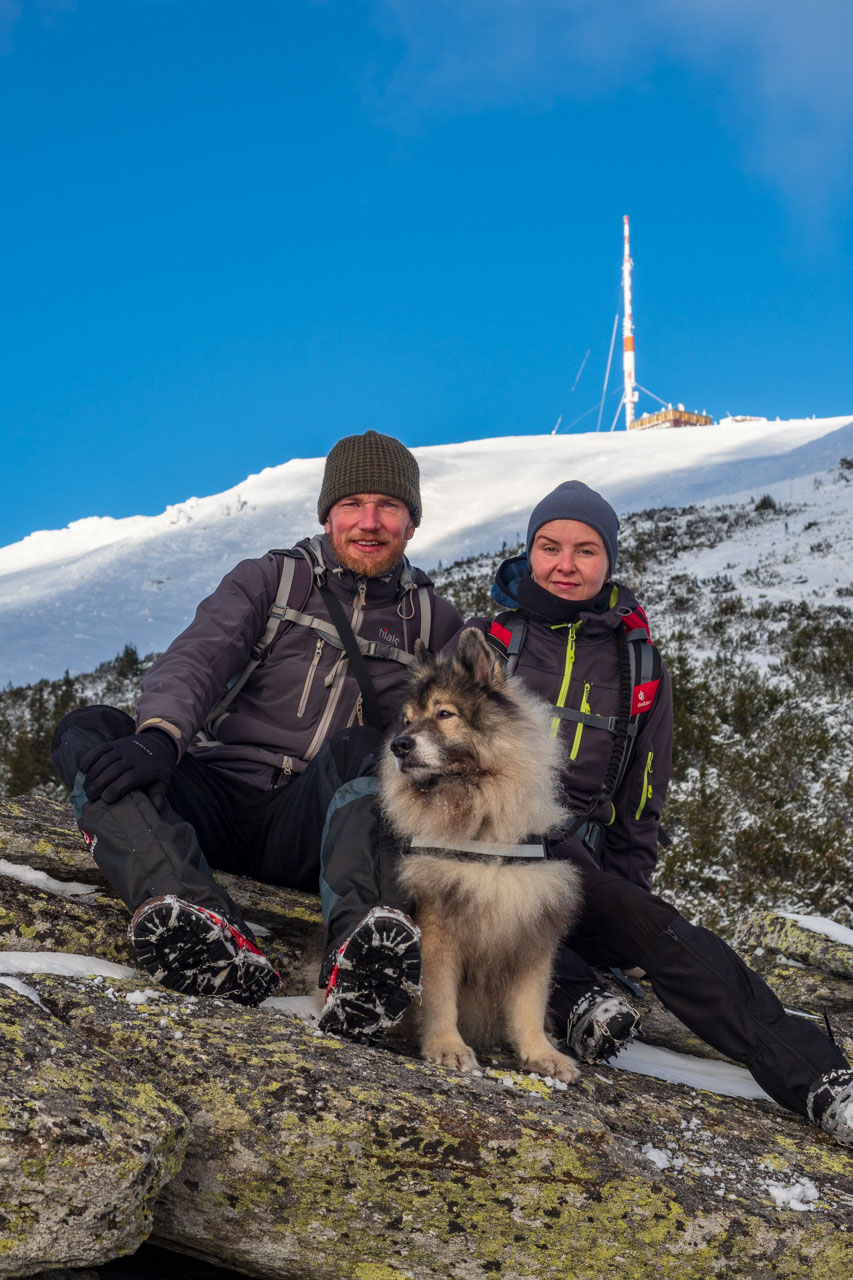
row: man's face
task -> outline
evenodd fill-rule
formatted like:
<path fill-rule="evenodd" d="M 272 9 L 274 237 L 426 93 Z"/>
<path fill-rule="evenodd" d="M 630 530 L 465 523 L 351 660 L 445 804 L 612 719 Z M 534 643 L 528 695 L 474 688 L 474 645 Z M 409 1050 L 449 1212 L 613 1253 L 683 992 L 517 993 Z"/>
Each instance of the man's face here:
<path fill-rule="evenodd" d="M 609 560 L 601 535 L 590 526 L 577 520 L 559 519 L 547 523 L 537 531 L 530 551 L 529 562 L 531 575 L 536 583 L 549 592 L 565 600 L 580 601 L 591 599 L 600 592 L 608 576 Z"/>
<path fill-rule="evenodd" d="M 328 514 L 324 527 L 339 563 L 359 574 L 369 577 L 375 577 L 388 572 L 399 562 L 415 527 L 408 509 L 402 501 L 382 494 L 360 493 L 343 498 L 334 504 Z"/>

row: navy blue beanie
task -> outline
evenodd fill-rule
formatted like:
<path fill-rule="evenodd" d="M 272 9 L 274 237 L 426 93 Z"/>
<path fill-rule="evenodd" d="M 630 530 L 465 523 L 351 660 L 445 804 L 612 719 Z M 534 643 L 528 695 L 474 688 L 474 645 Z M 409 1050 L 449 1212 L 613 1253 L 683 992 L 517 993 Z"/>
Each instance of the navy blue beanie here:
<path fill-rule="evenodd" d="M 568 481 L 561 484 L 538 503 L 531 515 L 527 532 L 527 553 L 529 559 L 532 542 L 538 530 L 544 525 L 554 520 L 567 519 L 583 522 L 600 534 L 609 558 L 609 577 L 614 574 L 618 551 L 618 535 L 619 521 L 616 512 L 602 496 L 581 481 Z"/>

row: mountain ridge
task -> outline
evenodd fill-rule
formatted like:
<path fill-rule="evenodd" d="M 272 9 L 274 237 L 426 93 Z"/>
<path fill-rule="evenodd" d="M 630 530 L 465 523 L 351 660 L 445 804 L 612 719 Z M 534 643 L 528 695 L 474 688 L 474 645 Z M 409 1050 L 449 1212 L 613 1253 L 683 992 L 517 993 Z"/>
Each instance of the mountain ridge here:
<path fill-rule="evenodd" d="M 20 684 L 90 670 L 131 643 L 142 653 L 162 650 L 190 619 L 195 606 L 238 559 L 261 554 L 271 546 L 286 546 L 317 529 L 316 504 L 324 459 L 295 459 L 266 469 L 223 493 L 171 506 L 155 517 L 90 517 L 57 531 L 39 531 L 0 551 L 0 626 L 5 640 L 0 658 L 0 684 Z M 754 495 L 776 485 L 798 486 L 853 452 L 853 417 L 729 423 L 707 427 L 566 436 L 511 437 L 413 449 L 421 468 L 425 518 L 411 545 L 411 559 L 429 571 L 441 563 L 487 552 L 522 538 L 529 510 L 560 478 L 579 478 L 602 490 L 620 513 Z"/>

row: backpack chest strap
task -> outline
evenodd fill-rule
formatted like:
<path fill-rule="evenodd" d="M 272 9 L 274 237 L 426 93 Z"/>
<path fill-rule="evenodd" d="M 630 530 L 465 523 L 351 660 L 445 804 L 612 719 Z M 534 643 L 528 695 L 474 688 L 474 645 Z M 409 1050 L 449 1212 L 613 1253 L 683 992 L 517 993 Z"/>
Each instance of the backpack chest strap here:
<path fill-rule="evenodd" d="M 602 716 L 552 704 L 549 708 L 553 715 L 565 720 L 604 730 L 610 733 L 615 733 L 617 726 L 617 716 Z"/>
<path fill-rule="evenodd" d="M 343 650 L 345 647 L 335 626 L 327 620 L 301 612 L 288 606 L 283 608 L 273 606 L 280 621 L 288 621 L 311 629 L 323 637 L 328 643 Z M 378 641 L 370 641 L 359 635 L 353 635 L 355 642 L 363 656 L 395 661 L 412 668 L 417 664 L 414 656 L 394 646 Z"/>

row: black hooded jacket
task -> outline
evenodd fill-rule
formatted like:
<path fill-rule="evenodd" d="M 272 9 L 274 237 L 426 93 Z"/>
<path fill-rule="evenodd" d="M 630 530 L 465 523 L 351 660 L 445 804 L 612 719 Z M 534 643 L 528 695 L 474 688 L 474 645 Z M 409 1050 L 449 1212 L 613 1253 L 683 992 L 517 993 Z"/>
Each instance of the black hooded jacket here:
<path fill-rule="evenodd" d="M 531 590 L 526 555 L 503 562 L 498 571 L 492 594 L 500 606 L 521 613 L 527 624 L 516 670 L 530 688 L 550 703 L 604 717 L 616 716 L 619 708 L 620 686 L 617 636 L 626 614 L 638 608 L 636 598 L 628 588 L 612 581 L 595 600 L 572 606 L 549 595 L 554 607 L 547 618 L 529 603 L 539 588 Z M 639 729 L 624 776 L 610 803 L 600 807 L 592 816 L 604 826 L 605 842 L 597 864 L 647 888 L 656 862 L 660 816 L 670 775 L 672 743 L 672 696 L 669 672 L 663 667 L 651 708 L 641 713 Z M 601 786 L 611 757 L 613 734 L 593 726 L 555 717 L 551 729 L 565 743 L 564 789 L 567 803 L 574 812 L 581 813 Z M 596 860 L 579 837 L 552 842 L 550 854 L 586 864 Z M 464 624 L 488 634 L 492 620 L 476 617 Z M 519 585 L 525 602 L 519 602 Z M 455 648 L 456 637 L 447 648 Z"/>

